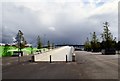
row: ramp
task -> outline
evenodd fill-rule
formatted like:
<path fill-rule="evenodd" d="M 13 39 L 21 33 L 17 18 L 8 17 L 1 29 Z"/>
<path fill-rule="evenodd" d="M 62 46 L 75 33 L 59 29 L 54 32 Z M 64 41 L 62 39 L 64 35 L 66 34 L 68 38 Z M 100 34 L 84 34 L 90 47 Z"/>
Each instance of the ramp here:
<path fill-rule="evenodd" d="M 70 61 L 72 61 L 72 55 L 74 51 L 74 48 L 69 46 L 63 46 L 65 47 L 61 47 L 50 51 L 45 53 L 34 55 L 34 60 L 35 62 L 42 61 L 67 61 L 65 60 Z"/>

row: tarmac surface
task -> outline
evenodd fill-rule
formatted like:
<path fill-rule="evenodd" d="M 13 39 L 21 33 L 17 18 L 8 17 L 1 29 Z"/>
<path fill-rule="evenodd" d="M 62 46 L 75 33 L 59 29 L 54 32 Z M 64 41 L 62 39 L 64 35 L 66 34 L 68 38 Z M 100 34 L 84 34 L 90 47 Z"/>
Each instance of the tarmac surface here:
<path fill-rule="evenodd" d="M 48 63 L 30 62 L 31 57 L 32 55 L 23 57 L 22 56 L 20 61 L 18 64 L 18 57 L 7 57 L 3 58 L 2 71 L 2 78 L 5 79 L 118 79 L 118 55 L 103 55 L 100 53 L 94 53 L 82 51 L 75 51 L 76 57 L 76 62 L 66 62 Z"/>

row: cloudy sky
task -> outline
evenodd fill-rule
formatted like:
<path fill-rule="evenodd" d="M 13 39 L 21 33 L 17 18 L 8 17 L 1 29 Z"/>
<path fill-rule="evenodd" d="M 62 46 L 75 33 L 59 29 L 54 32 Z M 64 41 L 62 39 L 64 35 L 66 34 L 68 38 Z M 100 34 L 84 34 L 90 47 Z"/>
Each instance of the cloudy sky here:
<path fill-rule="evenodd" d="M 23 32 L 26 39 L 29 43 L 35 44 L 38 35 L 40 36 L 43 42 L 49 40 L 57 44 L 69 43 L 70 44 L 84 44 L 84 42 L 88 36 L 90 38 L 91 35 L 89 34 L 95 31 L 98 36 L 98 37 L 100 41 L 100 35 L 103 31 L 103 22 L 108 21 L 110 25 L 110 27 L 109 27 L 115 38 L 116 36 L 118 41 L 118 0 L 18 0 L 2 0 L 0 6 L 1 10 L 2 10 L 0 14 L 0 23 L 2 23 L 2 25 L 0 27 L 2 34 L 0 32 L 0 39 L 7 43 L 8 41 L 10 44 L 17 33 L 19 29 L 20 30 Z"/>

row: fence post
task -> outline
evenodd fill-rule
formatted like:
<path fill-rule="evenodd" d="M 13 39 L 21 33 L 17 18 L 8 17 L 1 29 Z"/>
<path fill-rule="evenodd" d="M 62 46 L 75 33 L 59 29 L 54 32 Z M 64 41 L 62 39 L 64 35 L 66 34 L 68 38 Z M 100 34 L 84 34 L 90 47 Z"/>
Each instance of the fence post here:
<path fill-rule="evenodd" d="M 51 54 L 50 56 L 50 64 L 51 62 Z"/>

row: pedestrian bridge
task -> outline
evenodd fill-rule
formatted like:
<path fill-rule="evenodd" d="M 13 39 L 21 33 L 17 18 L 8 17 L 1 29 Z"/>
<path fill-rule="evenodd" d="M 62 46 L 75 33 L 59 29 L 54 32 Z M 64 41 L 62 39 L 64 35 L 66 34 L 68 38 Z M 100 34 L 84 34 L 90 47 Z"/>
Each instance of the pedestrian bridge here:
<path fill-rule="evenodd" d="M 35 62 L 42 61 L 46 61 L 50 62 L 53 61 L 51 62 L 56 61 L 72 61 L 72 56 L 74 52 L 74 47 L 68 46 L 62 46 L 64 47 L 57 48 L 41 54 L 37 54 L 33 56 L 35 57 L 33 57 Z"/>

